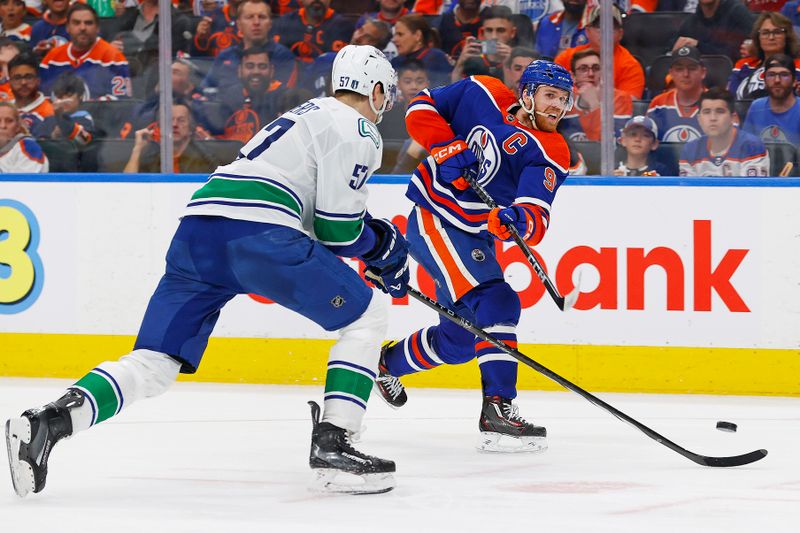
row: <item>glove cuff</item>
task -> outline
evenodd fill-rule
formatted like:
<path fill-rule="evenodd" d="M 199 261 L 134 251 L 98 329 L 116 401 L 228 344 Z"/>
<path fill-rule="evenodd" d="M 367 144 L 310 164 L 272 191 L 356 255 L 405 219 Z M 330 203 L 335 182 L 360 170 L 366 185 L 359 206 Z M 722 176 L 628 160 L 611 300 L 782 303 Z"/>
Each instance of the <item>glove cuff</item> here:
<path fill-rule="evenodd" d="M 469 148 L 466 142 L 460 139 L 456 139 L 448 144 L 438 147 L 432 147 L 430 152 L 437 164 L 440 164 L 451 157 L 460 153 Z"/>

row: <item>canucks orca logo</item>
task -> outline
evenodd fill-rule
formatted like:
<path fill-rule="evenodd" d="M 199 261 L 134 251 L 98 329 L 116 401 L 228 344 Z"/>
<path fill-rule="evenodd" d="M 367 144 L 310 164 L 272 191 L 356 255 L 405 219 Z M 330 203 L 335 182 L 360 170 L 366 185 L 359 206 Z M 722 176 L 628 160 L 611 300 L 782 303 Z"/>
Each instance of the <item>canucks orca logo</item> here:
<path fill-rule="evenodd" d="M 490 181 L 498 171 L 501 163 L 501 154 L 496 140 L 492 132 L 486 126 L 478 125 L 471 130 L 467 136 L 466 141 L 470 149 L 474 152 L 479 163 L 479 182 L 484 185 Z"/>
<path fill-rule="evenodd" d="M 684 143 L 696 139 L 700 137 L 700 132 L 695 128 L 685 124 L 681 124 L 668 129 L 663 136 L 662 142 L 679 142 Z"/>

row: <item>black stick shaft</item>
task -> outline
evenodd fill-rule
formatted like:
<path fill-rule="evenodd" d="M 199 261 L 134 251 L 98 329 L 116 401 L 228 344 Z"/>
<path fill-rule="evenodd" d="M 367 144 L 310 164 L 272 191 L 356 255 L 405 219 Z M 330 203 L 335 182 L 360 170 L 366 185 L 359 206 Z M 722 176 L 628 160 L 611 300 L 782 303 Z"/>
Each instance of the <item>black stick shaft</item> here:
<path fill-rule="evenodd" d="M 565 299 L 559 292 L 539 261 L 519 234 L 516 228 L 512 225 L 506 225 L 515 242 L 523 252 L 527 260 L 532 267 L 535 273 L 544 285 L 547 291 L 561 311 L 565 311 Z M 465 179 L 483 202 L 491 209 L 498 207 L 497 203 L 493 199 L 472 174 L 466 172 Z"/>
<path fill-rule="evenodd" d="M 665 437 L 556 373 L 550 370 L 517 350 L 513 349 L 459 315 L 417 290 L 409 286 L 407 291 L 412 297 L 468 331 L 524 364 L 530 367 L 565 388 L 576 393 L 595 405 L 608 412 L 620 420 L 631 425 L 652 439 L 696 463 L 705 466 L 724 467 L 745 465 L 761 459 L 767 455 L 767 450 L 759 450 L 738 456 L 726 457 L 715 457 L 699 455 L 684 448 Z"/>

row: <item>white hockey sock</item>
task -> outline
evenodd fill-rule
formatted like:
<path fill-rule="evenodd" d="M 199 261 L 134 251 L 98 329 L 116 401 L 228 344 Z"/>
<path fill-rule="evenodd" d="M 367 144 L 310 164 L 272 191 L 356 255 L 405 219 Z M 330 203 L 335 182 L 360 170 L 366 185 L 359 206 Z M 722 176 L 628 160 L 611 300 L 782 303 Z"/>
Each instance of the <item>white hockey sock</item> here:
<path fill-rule="evenodd" d="M 373 294 L 369 305 L 363 314 L 354 322 L 340 330 L 340 338 L 331 349 L 329 357 L 325 391 L 324 412 L 322 420 L 353 432 L 360 430 L 368 399 L 376 376 L 381 344 L 384 340 L 388 322 L 387 296 L 373 289 Z"/>
<path fill-rule="evenodd" d="M 164 354 L 148 350 L 136 350 L 117 361 L 101 363 L 70 388 L 80 390 L 87 397 L 82 406 L 70 410 L 74 433 L 84 430 L 117 414 L 125 407 L 140 399 L 156 396 L 164 392 L 177 378 L 181 366 L 179 362 Z"/>

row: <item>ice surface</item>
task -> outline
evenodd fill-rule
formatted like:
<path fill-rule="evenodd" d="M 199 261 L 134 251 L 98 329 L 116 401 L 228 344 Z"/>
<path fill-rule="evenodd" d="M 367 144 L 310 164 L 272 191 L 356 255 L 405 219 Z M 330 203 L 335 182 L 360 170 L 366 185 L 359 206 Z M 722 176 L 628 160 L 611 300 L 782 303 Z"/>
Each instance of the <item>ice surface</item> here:
<path fill-rule="evenodd" d="M 542 532 L 800 532 L 800 398 L 600 394 L 606 401 L 692 451 L 708 455 L 731 455 L 766 447 L 770 456 L 750 466 L 716 470 L 696 465 L 569 392 L 521 392 L 518 402 L 523 415 L 548 428 L 550 449 L 543 454 L 494 455 L 475 451 L 480 400 L 478 391 L 410 389 L 408 405 L 394 412 L 373 395 L 360 450 L 397 461 L 396 490 L 375 496 L 316 496 L 306 489 L 311 476 L 307 461 L 311 427 L 307 399 L 321 400 L 321 388 L 179 383 L 163 396 L 138 403 L 111 420 L 58 445 L 52 455 L 46 491 L 20 499 L 14 495 L 6 468 L 0 476 L 0 530 L 4 532 L 278 532 L 408 532 L 479 531 L 503 533 Z M 69 381 L 0 379 L 0 416 L 4 419 L 57 398 Z M 738 423 L 738 433 L 724 433 L 714 429 L 717 419 Z"/>

